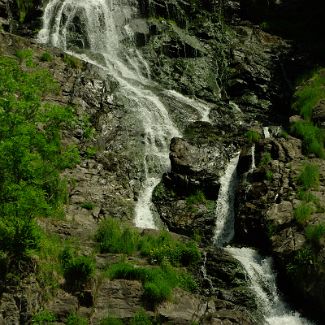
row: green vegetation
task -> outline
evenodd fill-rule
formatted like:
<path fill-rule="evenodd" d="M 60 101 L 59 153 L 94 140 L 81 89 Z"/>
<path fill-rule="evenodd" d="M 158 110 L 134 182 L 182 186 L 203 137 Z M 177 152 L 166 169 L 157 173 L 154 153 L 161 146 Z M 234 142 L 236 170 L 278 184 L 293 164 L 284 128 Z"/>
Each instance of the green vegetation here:
<path fill-rule="evenodd" d="M 73 313 L 74 314 L 70 314 L 67 319 L 65 324 L 68 325 L 88 325 L 88 321 L 83 317 L 82 317 L 77 314 Z"/>
<path fill-rule="evenodd" d="M 73 56 L 66 54 L 64 54 L 64 56 L 63 61 L 70 67 L 74 69 L 81 69 L 82 65 L 82 64 L 81 60 Z"/>
<path fill-rule="evenodd" d="M 308 190 L 313 188 L 317 188 L 319 185 L 319 180 L 320 174 L 319 169 L 317 165 L 311 164 L 308 163 L 303 166 L 303 168 L 298 177 L 298 184 L 301 185 L 304 190 Z"/>
<path fill-rule="evenodd" d="M 272 160 L 271 154 L 268 152 L 263 152 L 261 158 L 259 165 L 259 167 L 267 166 Z"/>
<path fill-rule="evenodd" d="M 324 132 L 319 128 L 313 125 L 313 123 L 309 121 L 298 121 L 293 123 L 291 127 L 291 132 L 303 140 L 303 148 L 306 153 L 312 153 L 321 158 L 325 158 L 324 145 Z"/>
<path fill-rule="evenodd" d="M 87 210 L 93 210 L 95 206 L 96 205 L 92 202 L 84 202 L 81 204 L 81 208 L 83 208 Z"/>
<path fill-rule="evenodd" d="M 71 128 L 74 122 L 72 109 L 52 104 L 42 104 L 42 98 L 49 93 L 57 93 L 59 89 L 58 85 L 47 71 L 28 64 L 23 69 L 15 58 L 0 56 L 0 151 L 1 155 L 0 166 L 0 240 L 2 268 L 8 272 L 19 264 L 30 259 L 33 250 L 40 250 L 42 234 L 34 219 L 40 217 L 57 217 L 62 215 L 62 205 L 66 199 L 66 182 L 61 179 L 60 172 L 68 167 L 73 167 L 79 160 L 79 155 L 77 149 L 63 146 L 61 142 L 61 130 Z M 21 63 L 32 59 L 32 51 L 28 49 L 16 51 Z"/>
<path fill-rule="evenodd" d="M 294 216 L 296 220 L 300 225 L 304 225 L 309 219 L 312 213 L 315 211 L 314 206 L 309 203 L 303 202 L 301 202 L 294 210 Z"/>
<path fill-rule="evenodd" d="M 26 16 L 28 16 L 29 13 L 35 4 L 35 0 L 16 0 L 17 5 L 19 12 L 19 20 L 22 24 L 25 20 Z"/>
<path fill-rule="evenodd" d="M 145 312 L 144 310 L 139 310 L 134 316 L 130 322 L 131 325 L 151 325 L 152 323 L 152 322 L 149 317 Z"/>
<path fill-rule="evenodd" d="M 93 158 L 95 157 L 97 152 L 97 148 L 92 146 L 87 148 L 86 147 L 86 151 L 85 153 L 87 158 Z"/>
<path fill-rule="evenodd" d="M 182 266 L 189 266 L 198 262 L 201 258 L 199 250 L 195 242 L 190 242 L 184 243 L 175 239 L 167 232 L 163 232 L 158 235 L 151 235 L 147 234 L 141 235 L 135 230 L 122 225 L 117 220 L 111 219 L 105 219 L 100 224 L 96 236 L 101 252 L 121 253 L 129 255 L 134 254 L 139 254 L 147 258 L 153 266 L 147 267 L 142 267 L 123 262 L 117 263 L 109 266 L 105 274 L 112 279 L 129 279 L 141 281 L 144 287 L 144 298 L 150 303 L 155 304 L 169 298 L 173 288 L 180 287 L 192 291 L 196 289 L 196 284 L 191 275 L 176 268 Z"/>
<path fill-rule="evenodd" d="M 259 141 L 260 141 L 261 137 L 261 134 L 259 132 L 252 130 L 250 130 L 246 132 L 246 137 L 249 143 L 255 143 Z"/>
<path fill-rule="evenodd" d="M 53 313 L 46 310 L 44 310 L 37 313 L 37 314 L 33 316 L 32 320 L 32 324 L 39 325 L 44 325 L 50 323 L 52 323 L 56 321 L 56 317 Z"/>
<path fill-rule="evenodd" d="M 267 170 L 265 176 L 268 181 L 272 181 L 274 176 L 273 172 L 269 170 Z"/>
<path fill-rule="evenodd" d="M 186 290 L 193 291 L 197 288 L 196 284 L 192 277 L 186 273 L 178 270 L 172 266 L 169 262 L 165 261 L 158 267 L 137 267 L 124 262 L 117 263 L 110 266 L 107 271 L 107 275 L 112 279 L 122 279 L 137 280 L 143 282 L 144 292 L 144 297 L 148 303 L 152 303 L 154 305 L 167 299 L 171 296 L 172 289 L 176 287 L 180 287 Z"/>
<path fill-rule="evenodd" d="M 99 243 L 100 252 L 121 253 L 130 255 L 139 252 L 141 255 L 149 258 L 151 262 L 159 264 L 165 260 L 168 260 L 173 266 L 186 266 L 194 264 L 199 261 L 201 256 L 196 243 L 192 242 L 184 243 L 175 239 L 167 232 L 163 232 L 158 235 L 144 235 L 140 236 L 136 230 L 123 226 L 115 219 L 108 218 L 100 223 L 96 236 L 96 239 Z"/>
<path fill-rule="evenodd" d="M 33 51 L 30 49 L 21 49 L 16 52 L 16 55 L 19 60 L 21 64 L 25 62 L 26 66 L 29 67 L 34 67 L 33 56 Z"/>
<path fill-rule="evenodd" d="M 78 256 L 75 251 L 70 248 L 71 247 L 66 247 L 63 251 L 60 257 L 62 265 L 64 277 L 65 277 L 67 285 L 73 290 L 82 288 L 86 284 L 87 284 L 92 277 L 94 273 L 95 269 L 95 264 L 92 258 L 85 256 Z"/>
<path fill-rule="evenodd" d="M 306 227 L 305 232 L 306 238 L 314 245 L 318 246 L 320 242 L 321 239 L 324 238 L 325 234 L 325 224 L 318 224 L 314 225 L 310 225 Z"/>
<path fill-rule="evenodd" d="M 51 62 L 53 59 L 52 55 L 48 52 L 44 52 L 41 56 L 40 59 L 41 61 L 46 62 Z"/>
<path fill-rule="evenodd" d="M 313 108 L 316 106 L 320 99 L 325 98 L 325 70 L 316 70 L 311 77 L 300 86 L 298 88 L 294 95 L 294 100 L 293 107 L 300 115 L 304 117 L 305 120 L 310 121 L 312 116 Z"/>
<path fill-rule="evenodd" d="M 203 205 L 209 210 L 211 210 L 215 208 L 215 201 L 213 200 L 208 200 L 205 195 L 203 191 L 199 190 L 194 193 L 193 193 L 186 197 L 186 205 L 189 210 L 193 212 L 196 212 L 198 206 Z"/>
<path fill-rule="evenodd" d="M 324 140 L 325 138 L 324 131 L 313 124 L 311 120 L 313 111 L 320 99 L 325 98 L 325 69 L 321 69 L 314 72 L 311 78 L 302 82 L 302 83 L 298 88 L 294 95 L 294 101 L 292 106 L 294 110 L 303 116 L 304 120 L 295 122 L 291 127 L 291 132 L 303 140 L 303 147 L 306 153 L 312 153 L 321 158 L 325 158 L 324 145 Z"/>
<path fill-rule="evenodd" d="M 122 320 L 112 316 L 107 316 L 105 319 L 101 320 L 100 325 L 122 325 L 124 324 Z"/>

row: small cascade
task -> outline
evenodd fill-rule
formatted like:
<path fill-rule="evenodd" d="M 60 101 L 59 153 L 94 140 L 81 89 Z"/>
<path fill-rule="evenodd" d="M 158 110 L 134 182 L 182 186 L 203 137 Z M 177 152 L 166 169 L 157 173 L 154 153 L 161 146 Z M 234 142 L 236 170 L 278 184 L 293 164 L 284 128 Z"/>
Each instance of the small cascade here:
<path fill-rule="evenodd" d="M 263 311 L 267 324 L 272 325 L 311 325 L 311 322 L 301 317 L 299 313 L 290 309 L 282 299 L 277 290 L 275 273 L 272 267 L 272 258 L 270 257 L 263 258 L 254 250 L 250 248 L 241 248 L 227 247 L 226 250 L 242 264 L 246 271 L 251 282 L 251 286 L 257 297 Z"/>
<path fill-rule="evenodd" d="M 263 132 L 265 140 L 266 139 L 270 138 L 270 136 L 269 127 L 263 127 Z"/>
<path fill-rule="evenodd" d="M 201 272 L 203 276 L 204 281 L 208 283 L 210 288 L 213 292 L 214 287 L 212 282 L 210 278 L 207 273 L 206 267 L 207 257 L 207 253 L 205 252 L 204 251 L 203 256 L 204 256 L 203 263 L 201 266 Z"/>
<path fill-rule="evenodd" d="M 220 186 L 215 213 L 216 219 L 216 223 L 214 237 L 214 243 L 219 246 L 222 246 L 233 238 L 234 234 L 234 194 L 237 181 L 236 173 L 236 169 L 238 164 L 240 153 L 238 153 L 235 157 L 231 159 L 227 167 L 224 175 L 220 179 Z"/>
<path fill-rule="evenodd" d="M 252 172 L 256 169 L 255 158 L 255 144 L 253 144 L 251 148 L 251 163 L 250 172 Z"/>

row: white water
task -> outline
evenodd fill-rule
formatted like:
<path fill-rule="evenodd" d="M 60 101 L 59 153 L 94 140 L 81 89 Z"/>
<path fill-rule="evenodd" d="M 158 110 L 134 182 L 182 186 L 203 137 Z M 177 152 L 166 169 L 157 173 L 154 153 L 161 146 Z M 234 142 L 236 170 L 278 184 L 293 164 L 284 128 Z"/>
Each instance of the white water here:
<path fill-rule="evenodd" d="M 216 219 L 216 223 L 214 235 L 214 241 L 216 245 L 221 246 L 228 242 L 233 238 L 234 234 L 234 195 L 237 178 L 236 175 L 237 175 L 236 170 L 240 154 L 238 153 L 235 157 L 231 159 L 227 167 L 224 175 L 220 179 L 220 187 L 218 195 L 217 204 L 215 212 Z"/>
<path fill-rule="evenodd" d="M 269 129 L 268 127 L 263 127 L 263 132 L 265 139 L 270 138 L 270 134 Z"/>
<path fill-rule="evenodd" d="M 156 228 L 152 210 L 151 198 L 153 190 L 160 180 L 162 174 L 168 170 L 170 165 L 169 158 L 169 144 L 172 137 L 181 135 L 171 119 L 166 108 L 158 97 L 152 90 L 153 85 L 157 86 L 151 79 L 149 66 L 138 50 L 131 44 L 134 40 L 134 34 L 128 23 L 135 13 L 130 6 L 110 0 L 50 0 L 46 7 L 43 19 L 43 27 L 38 36 L 39 43 L 47 43 L 60 48 L 68 53 L 97 66 L 106 74 L 118 81 L 122 94 L 132 102 L 130 108 L 142 123 L 144 131 L 143 160 L 144 178 L 142 182 L 142 186 L 135 209 L 135 225 L 142 228 Z M 188 98 L 174 91 L 169 91 L 176 101 L 190 105 L 195 109 L 202 120 L 208 120 L 209 108 L 200 102 Z M 82 34 L 78 34 L 81 39 L 78 44 L 82 44 L 81 48 L 73 44 L 78 26 L 74 26 L 76 18 L 80 23 Z M 130 48 L 121 44 L 122 38 L 130 43 Z"/>
<path fill-rule="evenodd" d="M 254 250 L 250 248 L 240 248 L 228 247 L 225 249 L 242 264 L 246 271 L 251 282 L 252 289 L 254 290 L 263 310 L 267 324 L 272 325 L 311 325 L 311 322 L 301 317 L 299 313 L 291 310 L 285 303 L 277 291 L 275 274 L 272 265 L 272 259 L 268 257 L 263 258 Z"/>
<path fill-rule="evenodd" d="M 241 263 L 246 271 L 253 290 L 261 306 L 267 324 L 272 325 L 311 325 L 312 323 L 301 317 L 299 313 L 290 309 L 282 299 L 277 290 L 276 283 L 276 277 L 272 267 L 272 260 L 270 257 L 262 258 L 255 249 L 247 248 L 237 248 L 228 246 L 226 250 Z M 218 197 L 216 214 L 217 220 L 214 239 L 217 246 L 222 246 L 227 243 L 233 238 L 234 232 L 234 194 L 236 182 L 236 171 L 239 155 L 231 160 L 226 170 L 225 174 L 221 179 L 221 186 Z"/>
<path fill-rule="evenodd" d="M 251 163 L 250 172 L 252 172 L 256 169 L 255 158 L 255 144 L 253 144 L 251 148 Z"/>

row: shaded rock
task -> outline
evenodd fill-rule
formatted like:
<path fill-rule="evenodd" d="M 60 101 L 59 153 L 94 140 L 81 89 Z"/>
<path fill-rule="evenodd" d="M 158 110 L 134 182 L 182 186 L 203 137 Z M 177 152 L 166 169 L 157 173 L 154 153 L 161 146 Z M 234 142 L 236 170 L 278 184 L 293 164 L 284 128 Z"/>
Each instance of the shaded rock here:
<path fill-rule="evenodd" d="M 78 310 L 78 306 L 79 306 L 77 297 L 74 296 L 66 292 L 62 291 L 60 291 L 52 301 L 51 300 L 47 306 L 47 309 L 55 315 L 56 315 L 58 320 L 61 321 L 65 321 L 68 317 L 69 315 L 74 313 Z"/>

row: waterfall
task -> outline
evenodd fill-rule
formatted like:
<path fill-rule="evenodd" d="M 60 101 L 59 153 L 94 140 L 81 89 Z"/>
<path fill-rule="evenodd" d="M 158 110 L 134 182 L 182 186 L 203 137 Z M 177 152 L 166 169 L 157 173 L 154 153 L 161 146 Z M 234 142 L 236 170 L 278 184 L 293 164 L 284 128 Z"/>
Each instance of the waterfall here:
<path fill-rule="evenodd" d="M 234 234 L 234 195 L 237 178 L 236 175 L 236 169 L 238 164 L 240 153 L 238 153 L 235 157 L 231 159 L 227 167 L 224 175 L 220 179 L 220 186 L 215 213 L 216 217 L 216 223 L 214 237 L 214 241 L 218 246 L 222 246 L 233 238 Z"/>
<path fill-rule="evenodd" d="M 269 129 L 268 127 L 263 127 L 263 132 L 265 139 L 270 138 L 270 134 Z"/>
<path fill-rule="evenodd" d="M 251 148 L 251 163 L 250 172 L 252 172 L 256 169 L 255 158 L 255 144 L 253 144 Z"/>
<path fill-rule="evenodd" d="M 160 91 L 163 95 L 164 90 L 151 80 L 150 71 L 148 64 L 134 45 L 134 34 L 128 22 L 137 14 L 136 9 L 129 6 L 124 3 L 117 3 L 112 0 L 50 0 L 47 5 L 43 17 L 43 27 L 38 35 L 38 42 L 46 43 L 62 49 L 68 53 L 99 67 L 101 71 L 117 81 L 121 89 L 120 93 L 132 103 L 129 108 L 142 124 L 144 137 L 139 142 L 143 149 L 143 174 L 142 187 L 135 208 L 135 225 L 142 228 L 156 228 L 151 198 L 153 190 L 160 180 L 162 174 L 170 168 L 169 153 L 170 138 L 182 135 L 170 117 L 168 111 L 156 93 Z M 208 120 L 208 109 L 200 101 L 196 106 L 195 101 L 171 90 L 174 99 L 180 102 L 190 104 L 195 108 L 200 119 Z M 124 46 L 125 40 L 131 46 Z M 156 88 L 157 92 L 152 90 Z"/>
<path fill-rule="evenodd" d="M 240 248 L 228 247 L 225 249 L 242 264 L 246 271 L 251 282 L 251 286 L 257 297 L 261 305 L 267 324 L 272 325 L 311 325 L 311 322 L 301 317 L 299 313 L 291 310 L 285 303 L 277 291 L 275 274 L 272 265 L 272 259 L 269 257 L 264 258 L 261 256 L 254 250 L 250 248 Z"/>
<path fill-rule="evenodd" d="M 225 249 L 236 259 L 240 262 L 246 271 L 253 290 L 261 305 L 267 325 L 311 325 L 312 323 L 300 316 L 298 312 L 291 310 L 284 302 L 277 290 L 276 281 L 276 277 L 272 267 L 272 260 L 270 257 L 262 258 L 255 249 L 247 248 L 239 248 L 228 246 Z M 220 181 L 221 185 L 218 196 L 216 214 L 217 219 L 214 238 L 215 244 L 221 246 L 228 243 L 233 238 L 234 232 L 234 195 L 236 183 L 236 171 L 239 155 L 230 160 L 225 173 Z"/>

